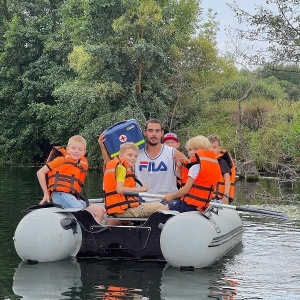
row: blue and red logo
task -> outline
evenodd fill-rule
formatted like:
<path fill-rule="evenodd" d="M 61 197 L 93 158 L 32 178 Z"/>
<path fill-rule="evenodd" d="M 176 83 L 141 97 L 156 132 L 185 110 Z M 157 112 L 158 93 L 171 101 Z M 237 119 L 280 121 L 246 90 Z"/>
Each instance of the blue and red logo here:
<path fill-rule="evenodd" d="M 119 141 L 123 143 L 127 141 L 127 136 L 123 134 L 119 136 Z"/>
<path fill-rule="evenodd" d="M 147 170 L 145 171 L 150 172 L 154 172 L 167 171 L 167 167 L 165 163 L 162 161 L 157 165 L 156 166 L 155 162 L 141 161 L 140 160 L 139 167 L 139 171 Z"/>

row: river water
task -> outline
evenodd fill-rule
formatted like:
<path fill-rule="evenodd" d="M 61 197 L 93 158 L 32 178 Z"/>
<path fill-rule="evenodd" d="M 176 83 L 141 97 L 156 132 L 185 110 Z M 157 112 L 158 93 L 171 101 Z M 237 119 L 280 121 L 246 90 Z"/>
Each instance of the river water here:
<path fill-rule="evenodd" d="M 22 167 L 8 167 L 0 166 L 0 187 L 2 206 L 0 213 L 0 299 L 104 299 L 108 300 L 133 299 L 169 300 L 178 299 L 236 299 L 277 299 L 300 300 L 300 224 L 299 201 L 295 196 L 298 192 L 299 187 L 286 185 L 279 193 L 276 180 L 263 179 L 255 183 L 237 181 L 237 204 L 253 204 L 259 198 L 262 207 L 286 212 L 291 218 L 290 222 L 267 219 L 252 215 L 241 215 L 244 227 L 243 242 L 210 267 L 193 271 L 181 270 L 169 266 L 164 262 L 139 262 L 127 260 L 71 259 L 49 263 L 32 264 L 22 263 L 15 251 L 12 238 L 18 223 L 24 215 L 23 210 L 39 201 L 42 195 L 35 174 L 38 168 Z M 100 198 L 100 173 L 90 172 L 86 183 L 87 194 L 92 198 Z M 289 196 L 284 202 L 276 200 L 282 193 Z"/>

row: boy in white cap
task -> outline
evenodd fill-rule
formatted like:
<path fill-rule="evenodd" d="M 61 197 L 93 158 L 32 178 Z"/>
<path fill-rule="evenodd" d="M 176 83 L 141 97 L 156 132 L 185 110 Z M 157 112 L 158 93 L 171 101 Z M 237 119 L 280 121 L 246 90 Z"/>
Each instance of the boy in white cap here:
<path fill-rule="evenodd" d="M 174 148 L 177 149 L 179 148 L 180 144 L 178 137 L 175 133 L 168 133 L 163 136 L 162 141 L 163 144 Z"/>
<path fill-rule="evenodd" d="M 174 149 L 178 149 L 180 147 L 180 143 L 177 134 L 169 132 L 163 136 L 162 141 L 163 144 L 174 148 Z M 176 164 L 176 172 L 177 184 L 178 190 L 181 186 L 181 164 L 182 163 L 178 162 Z M 161 203 L 166 203 L 164 202 L 163 202 Z"/>

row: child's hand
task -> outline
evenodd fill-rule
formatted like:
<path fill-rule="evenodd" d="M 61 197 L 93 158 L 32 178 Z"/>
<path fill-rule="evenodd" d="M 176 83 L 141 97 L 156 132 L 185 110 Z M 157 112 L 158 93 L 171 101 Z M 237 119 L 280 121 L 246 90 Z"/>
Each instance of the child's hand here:
<path fill-rule="evenodd" d="M 173 158 L 175 160 L 177 168 L 178 167 L 182 166 L 184 160 L 188 160 L 187 159 L 184 154 L 178 151 L 179 152 L 176 152 Z"/>
<path fill-rule="evenodd" d="M 164 194 L 163 200 L 168 201 L 166 202 L 171 202 L 169 201 L 173 200 L 172 194 L 166 194 L 165 196 Z"/>
<path fill-rule="evenodd" d="M 39 203 L 39 205 L 42 205 L 50 202 L 50 200 L 51 202 L 50 197 L 48 193 L 46 195 L 45 193 L 43 198 Z"/>
<path fill-rule="evenodd" d="M 148 191 L 148 186 L 147 185 L 143 185 L 141 188 L 141 192 L 145 192 Z"/>
<path fill-rule="evenodd" d="M 229 198 L 225 196 L 223 196 L 221 203 L 224 204 L 229 204 Z"/>

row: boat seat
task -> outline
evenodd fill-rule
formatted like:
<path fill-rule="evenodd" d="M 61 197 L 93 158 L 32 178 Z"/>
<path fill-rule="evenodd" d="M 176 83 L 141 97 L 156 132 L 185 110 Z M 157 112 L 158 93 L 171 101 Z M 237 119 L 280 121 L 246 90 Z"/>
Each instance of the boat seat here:
<path fill-rule="evenodd" d="M 106 220 L 110 220 L 109 219 L 113 220 L 128 221 L 134 221 L 145 222 L 149 219 L 147 218 L 143 218 L 129 217 L 123 218 L 125 217 L 119 217 L 110 216 L 106 217 Z"/>
<path fill-rule="evenodd" d="M 107 216 L 106 219 L 110 219 L 124 221 L 134 221 L 145 222 L 150 218 L 144 217 L 146 218 L 130 217 L 121 217 L 111 216 Z M 161 211 L 159 212 L 165 214 L 169 215 L 173 215 L 172 216 L 180 214 L 178 211 L 175 211 L 172 210 L 168 211 Z"/>

